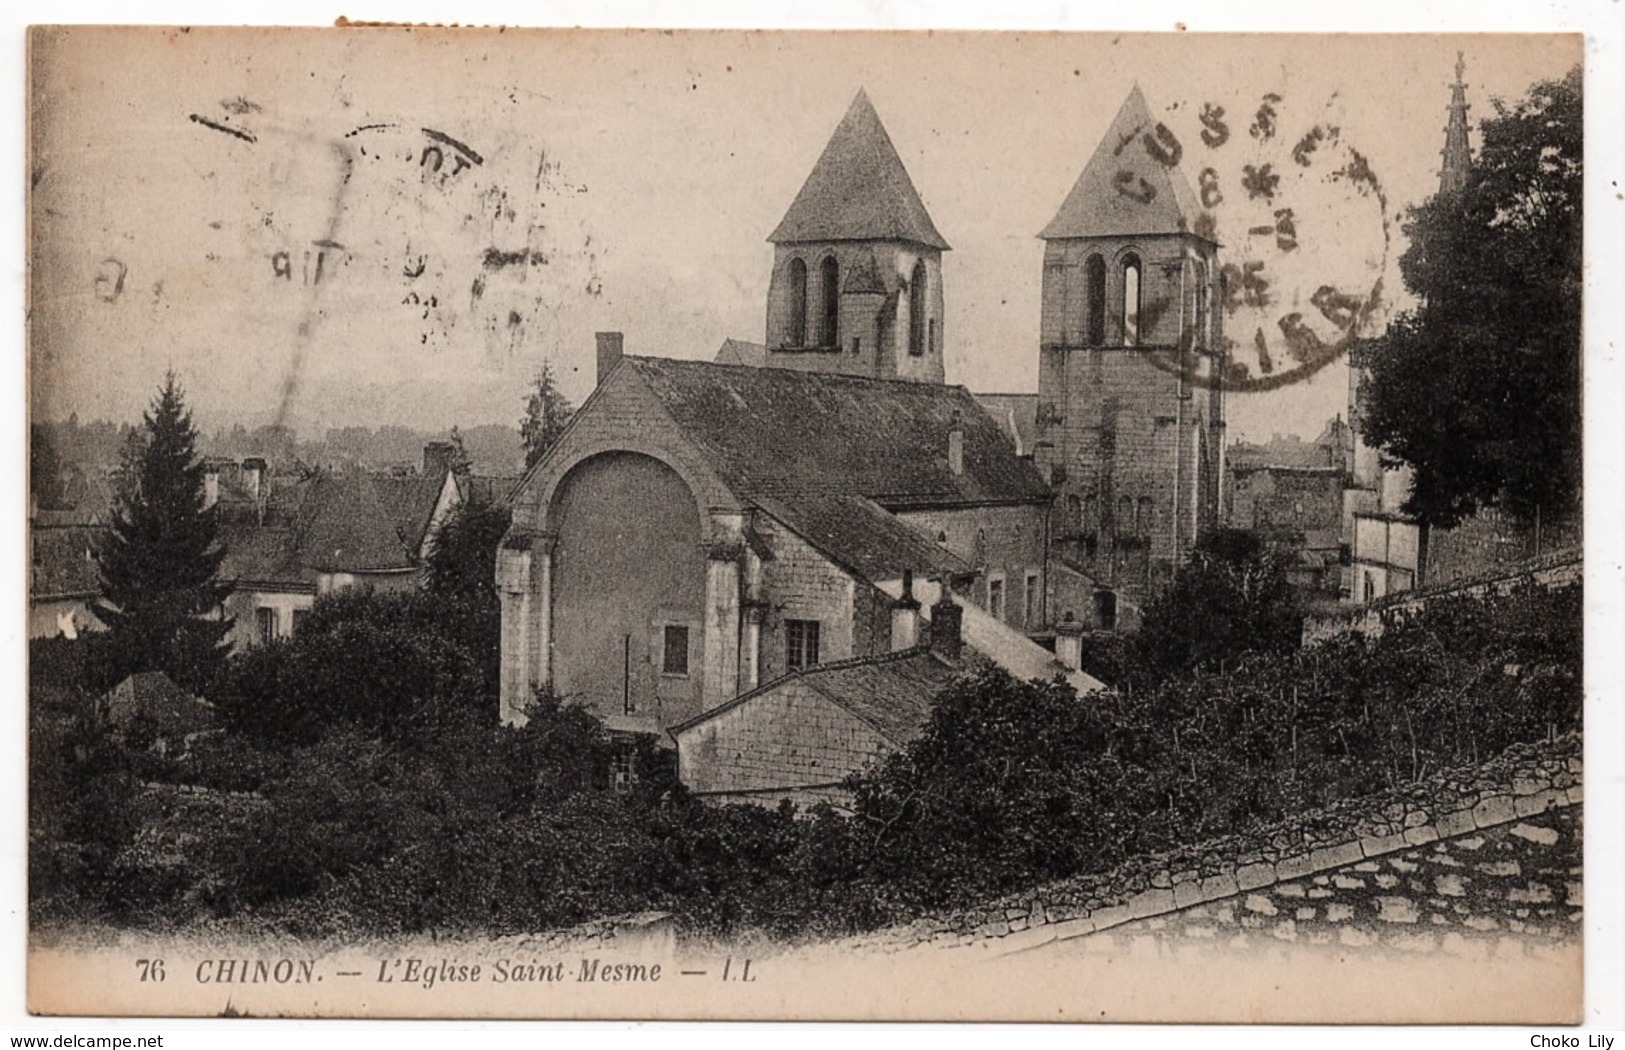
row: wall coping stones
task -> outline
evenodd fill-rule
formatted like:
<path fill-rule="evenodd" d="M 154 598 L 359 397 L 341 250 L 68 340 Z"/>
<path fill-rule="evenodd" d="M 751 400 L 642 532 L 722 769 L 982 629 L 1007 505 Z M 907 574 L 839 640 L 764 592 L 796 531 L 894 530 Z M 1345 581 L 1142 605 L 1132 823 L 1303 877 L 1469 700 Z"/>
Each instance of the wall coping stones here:
<path fill-rule="evenodd" d="M 1455 838 L 1582 802 L 1582 787 L 1553 787 L 1556 776 L 1583 774 L 1580 735 L 1567 734 L 1550 742 L 1518 745 L 1478 766 L 1449 770 L 1379 796 L 1342 801 L 1274 825 L 1129 860 L 1113 871 L 1089 873 L 958 912 L 926 917 L 909 925 L 848 939 L 853 947 L 976 947 L 1003 955 L 1078 937 L 1322 873 L 1437 840 Z"/>

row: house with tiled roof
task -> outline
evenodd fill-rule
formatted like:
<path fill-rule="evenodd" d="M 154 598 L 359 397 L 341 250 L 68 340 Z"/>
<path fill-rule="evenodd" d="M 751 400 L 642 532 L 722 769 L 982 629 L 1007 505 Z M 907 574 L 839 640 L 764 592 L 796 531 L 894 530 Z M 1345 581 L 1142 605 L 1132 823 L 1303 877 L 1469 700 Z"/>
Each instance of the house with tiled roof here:
<path fill-rule="evenodd" d="M 930 720 L 934 698 L 960 673 L 964 660 L 957 616 L 938 607 L 923 641 L 891 652 L 800 668 L 671 728 L 677 749 L 679 778 L 694 795 L 716 801 L 738 801 L 773 806 L 786 799 L 804 806 L 825 802 L 841 806 L 851 801 L 845 778 L 864 771 L 917 738 Z M 917 605 L 897 607 L 899 641 L 917 641 Z"/>
<path fill-rule="evenodd" d="M 206 476 L 206 488 L 218 501 L 219 539 L 226 552 L 219 575 L 232 586 L 225 612 L 234 619 L 231 642 L 240 647 L 289 636 L 320 595 L 360 585 L 386 591 L 416 587 L 436 528 L 463 498 L 448 459 L 431 445 L 421 474 L 377 475 L 362 471 L 311 470 L 291 475 L 271 475 L 262 460 L 250 458 L 235 467 L 218 463 Z"/>

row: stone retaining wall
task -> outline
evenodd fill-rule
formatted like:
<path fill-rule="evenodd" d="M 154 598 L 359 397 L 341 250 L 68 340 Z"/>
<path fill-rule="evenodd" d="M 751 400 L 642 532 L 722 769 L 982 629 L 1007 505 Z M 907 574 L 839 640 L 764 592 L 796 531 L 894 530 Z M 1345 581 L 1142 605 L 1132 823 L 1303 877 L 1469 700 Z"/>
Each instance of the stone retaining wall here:
<path fill-rule="evenodd" d="M 1384 631 L 1388 618 L 1405 616 L 1424 609 L 1430 601 L 1460 596 L 1481 597 L 1493 594 L 1506 594 L 1530 584 L 1549 590 L 1565 588 L 1583 582 L 1583 552 L 1579 547 L 1554 552 L 1518 572 L 1454 580 L 1438 587 L 1395 593 L 1369 603 L 1307 617 L 1304 623 L 1302 641 L 1306 647 L 1349 633 L 1377 636 Z"/>
<path fill-rule="evenodd" d="M 932 917 L 844 942 L 853 950 L 898 951 L 922 946 L 987 948 L 1004 953 L 1089 934 L 1322 875 L 1433 843 L 1499 828 L 1582 803 L 1581 741 L 1572 733 L 1541 745 L 1518 745 L 1483 765 L 1444 772 L 1379 796 L 1347 801 L 1254 831 L 1131 860 L 1113 871 L 1069 879 L 967 910 Z"/>

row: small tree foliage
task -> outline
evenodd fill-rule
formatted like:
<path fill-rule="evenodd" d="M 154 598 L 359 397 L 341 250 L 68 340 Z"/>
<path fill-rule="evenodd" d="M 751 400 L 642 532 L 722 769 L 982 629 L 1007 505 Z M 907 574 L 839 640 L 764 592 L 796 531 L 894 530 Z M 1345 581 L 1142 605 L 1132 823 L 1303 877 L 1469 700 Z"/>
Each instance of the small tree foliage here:
<path fill-rule="evenodd" d="M 1126 647 L 1135 673 L 1141 676 L 1176 673 L 1251 651 L 1289 652 L 1297 647 L 1301 634 L 1301 616 L 1296 595 L 1287 577 L 1282 551 L 1267 544 L 1256 534 L 1245 530 L 1219 529 L 1202 538 L 1170 584 L 1146 606 L 1141 626 Z"/>
<path fill-rule="evenodd" d="M 215 512 L 204 505 L 203 467 L 196 454 L 196 433 L 174 372 L 170 372 L 145 417 L 141 440 L 132 450 L 131 472 L 112 517 L 107 537 L 97 552 L 102 593 L 93 610 L 115 639 L 124 671 L 161 670 L 181 683 L 200 684 L 216 672 L 224 656 L 231 621 L 223 615 L 223 602 L 230 589 L 216 578 L 225 551 L 217 544 Z"/>

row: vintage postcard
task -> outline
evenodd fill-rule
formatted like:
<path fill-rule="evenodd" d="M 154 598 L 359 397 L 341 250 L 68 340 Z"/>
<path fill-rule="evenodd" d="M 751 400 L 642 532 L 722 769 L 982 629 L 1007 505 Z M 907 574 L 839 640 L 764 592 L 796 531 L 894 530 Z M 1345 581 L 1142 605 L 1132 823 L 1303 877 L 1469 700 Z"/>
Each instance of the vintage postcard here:
<path fill-rule="evenodd" d="M 1585 992 L 1581 343 L 1585 56 L 1580 34 L 1294 35 L 41 27 L 28 34 L 29 683 L 29 1009 L 44 1015 L 313 1017 L 1579 1023 Z"/>

